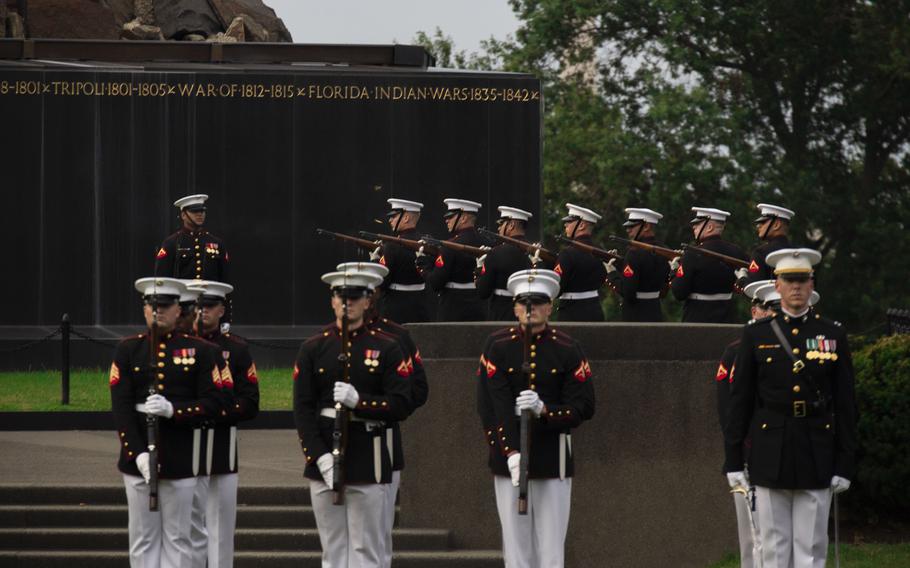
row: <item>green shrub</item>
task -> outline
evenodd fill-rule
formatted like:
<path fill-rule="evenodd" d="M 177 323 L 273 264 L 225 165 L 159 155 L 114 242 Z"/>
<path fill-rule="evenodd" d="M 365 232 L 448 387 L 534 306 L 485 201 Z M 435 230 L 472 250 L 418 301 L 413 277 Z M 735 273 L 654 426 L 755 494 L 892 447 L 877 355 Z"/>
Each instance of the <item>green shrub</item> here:
<path fill-rule="evenodd" d="M 873 520 L 880 516 L 901 519 L 910 518 L 910 335 L 898 335 L 883 338 L 858 350 L 854 355 L 857 403 L 859 411 L 858 432 L 858 466 L 855 485 L 843 496 L 852 511 Z"/>

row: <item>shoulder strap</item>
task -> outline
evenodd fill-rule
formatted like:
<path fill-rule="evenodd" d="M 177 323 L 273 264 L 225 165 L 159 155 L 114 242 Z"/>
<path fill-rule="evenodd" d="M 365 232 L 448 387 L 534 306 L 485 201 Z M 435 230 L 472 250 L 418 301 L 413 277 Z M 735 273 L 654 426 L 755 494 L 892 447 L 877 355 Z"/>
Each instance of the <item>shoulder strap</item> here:
<path fill-rule="evenodd" d="M 776 318 L 770 319 L 770 325 L 775 335 L 781 344 L 788 356 L 793 362 L 793 369 L 796 374 L 806 369 L 805 363 L 800 359 L 796 357 L 790 344 L 786 337 L 782 331 Z M 827 400 L 811 372 L 811 370 L 807 370 L 806 375 L 806 380 L 816 392 L 819 402 L 826 404 Z"/>

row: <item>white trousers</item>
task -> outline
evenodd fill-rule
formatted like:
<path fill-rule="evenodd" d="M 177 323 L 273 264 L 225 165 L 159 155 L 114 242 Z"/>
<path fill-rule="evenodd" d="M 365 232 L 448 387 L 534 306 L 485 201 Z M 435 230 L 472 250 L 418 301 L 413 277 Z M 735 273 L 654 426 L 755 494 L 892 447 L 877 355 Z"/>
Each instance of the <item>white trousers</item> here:
<path fill-rule="evenodd" d="M 333 491 L 322 481 L 308 480 L 322 551 L 322 568 L 381 568 L 384 558 L 385 541 L 384 534 L 386 524 L 385 504 L 389 490 L 388 484 L 345 485 L 343 505 L 333 505 Z"/>
<path fill-rule="evenodd" d="M 206 568 L 208 541 L 208 533 L 206 527 L 206 508 L 210 483 L 210 476 L 198 476 L 193 498 L 193 502 L 191 518 L 190 539 L 192 551 L 192 568 Z"/>
<path fill-rule="evenodd" d="M 384 539 L 383 567 L 387 568 L 391 568 L 393 550 L 392 533 L 394 525 L 395 513 L 395 503 L 400 485 L 401 475 L 401 470 L 392 470 L 392 480 L 386 492 L 386 497 L 384 505 L 385 509 L 384 514 L 385 518 Z"/>
<path fill-rule="evenodd" d="M 153 512 L 149 511 L 149 487 L 143 478 L 124 474 L 123 478 L 127 499 L 129 515 L 128 525 L 130 562 L 131 568 L 190 568 L 192 564 L 191 546 L 189 538 L 193 496 L 196 484 L 196 477 L 173 480 L 159 480 L 158 490 L 159 498 L 159 511 Z"/>
<path fill-rule="evenodd" d="M 737 493 L 733 495 L 735 507 L 740 550 L 741 568 L 752 568 L 755 566 L 754 551 L 754 546 L 752 536 L 752 530 L 749 518 L 748 509 L 752 507 L 743 496 Z M 756 534 L 758 534 L 758 524 L 759 520 L 758 513 L 758 506 L 752 513 L 756 526 Z M 748 499 L 751 501 L 751 494 Z"/>
<path fill-rule="evenodd" d="M 757 505 L 762 545 L 763 568 L 825 568 L 828 543 L 828 518 L 832 497 L 831 489 L 809 490 L 789 490 L 771 489 L 758 486 L 756 490 Z"/>
<path fill-rule="evenodd" d="M 528 515 L 519 515 L 517 511 L 518 488 L 513 486 L 509 477 L 494 476 L 494 490 L 502 531 L 505 568 L 561 568 L 564 564 L 564 548 L 571 506 L 571 479 L 529 479 L 528 498 Z"/>
<path fill-rule="evenodd" d="M 236 524 L 237 500 L 239 477 L 237 473 L 211 475 L 209 489 L 206 513 L 206 523 L 208 534 L 208 568 L 232 568 L 234 553 L 234 536 Z"/>

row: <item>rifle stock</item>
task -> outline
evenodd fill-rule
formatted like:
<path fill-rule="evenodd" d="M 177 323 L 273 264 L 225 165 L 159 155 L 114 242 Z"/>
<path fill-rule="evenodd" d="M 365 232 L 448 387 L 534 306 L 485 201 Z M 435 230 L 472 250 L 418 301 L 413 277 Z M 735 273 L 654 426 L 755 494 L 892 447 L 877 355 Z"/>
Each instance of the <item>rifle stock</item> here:
<path fill-rule="evenodd" d="M 350 416 L 349 410 L 339 402 L 335 402 L 335 414 L 332 437 L 333 441 L 332 453 L 333 457 L 333 481 L 332 485 L 334 505 L 342 505 L 344 501 L 344 469 L 348 427 Z M 342 297 L 343 305 L 341 344 L 338 360 L 341 365 L 342 373 L 341 380 L 346 383 L 350 383 L 350 366 L 348 350 L 349 334 L 349 323 L 347 313 L 347 300 Z"/>
<path fill-rule="evenodd" d="M 557 261 L 557 255 L 545 248 L 539 243 L 532 243 L 500 234 L 496 232 L 481 228 L 477 230 L 482 234 L 497 239 L 498 241 L 512 245 L 524 251 L 533 256 L 537 256 L 539 259 L 549 263 L 553 263 Z"/>
<path fill-rule="evenodd" d="M 397 244 L 403 247 L 416 252 L 423 248 L 424 252 L 429 255 L 437 255 L 441 254 L 441 248 L 427 242 L 417 241 L 389 235 L 372 233 L 365 231 L 360 231 L 360 235 L 367 238 Z"/>
<path fill-rule="evenodd" d="M 640 241 L 622 238 L 615 235 L 610 235 L 609 239 L 618 242 L 622 243 L 654 253 L 668 260 L 672 260 L 677 257 L 681 256 L 683 252 L 655 245 L 654 245 Z"/>
<path fill-rule="evenodd" d="M 421 237 L 421 241 L 436 247 L 445 248 L 458 252 L 468 254 L 477 258 L 486 254 L 489 250 L 482 248 L 451 241 L 441 240 L 428 236 Z"/>
<path fill-rule="evenodd" d="M 742 268 L 746 268 L 749 266 L 749 262 L 738 258 L 726 255 L 700 247 L 686 244 L 681 244 L 684 251 L 690 250 L 703 255 L 719 260 L 734 269 Z"/>
<path fill-rule="evenodd" d="M 380 246 L 377 242 L 359 238 L 341 233 L 334 232 L 319 228 L 316 229 L 317 234 L 344 241 L 350 242 L 368 252 L 372 252 Z"/>
<path fill-rule="evenodd" d="M 623 257 L 607 250 L 589 245 L 566 237 L 562 235 L 558 235 L 556 238 L 560 241 L 603 260 L 614 260 L 622 261 Z"/>

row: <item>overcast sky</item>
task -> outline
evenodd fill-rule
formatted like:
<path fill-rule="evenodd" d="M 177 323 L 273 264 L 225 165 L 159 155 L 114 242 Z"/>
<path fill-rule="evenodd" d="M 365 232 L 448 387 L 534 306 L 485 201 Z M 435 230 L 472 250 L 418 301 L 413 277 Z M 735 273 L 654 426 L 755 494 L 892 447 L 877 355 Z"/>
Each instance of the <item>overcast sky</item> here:
<path fill-rule="evenodd" d="M 265 0 L 266 4 L 273 8 L 292 34 L 293 40 L 298 43 L 411 43 L 417 31 L 424 31 L 431 35 L 437 26 L 454 39 L 456 49 L 470 52 L 479 50 L 481 41 L 492 36 L 501 39 L 517 30 L 518 22 L 506 0 Z"/>

